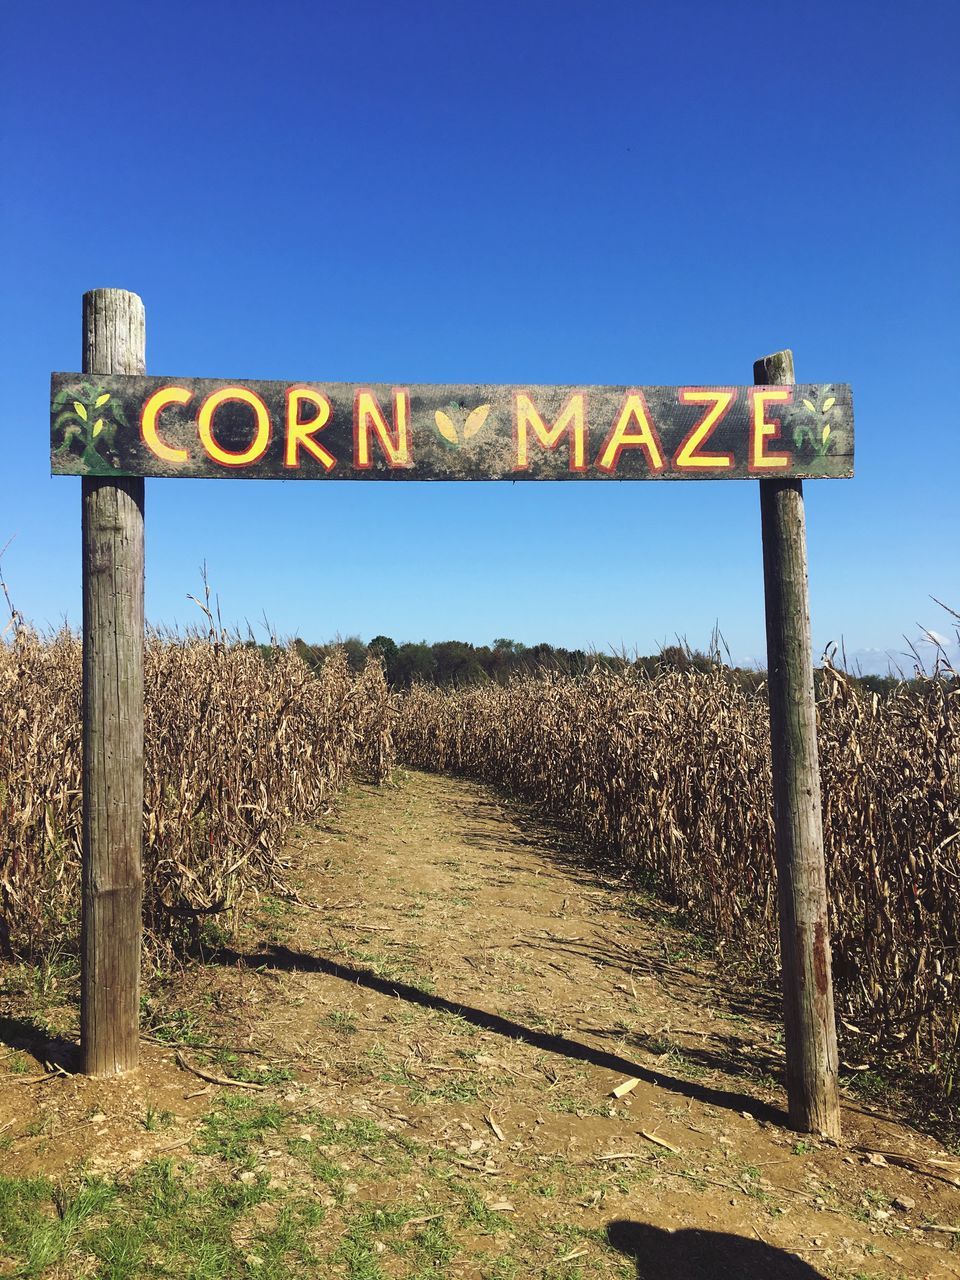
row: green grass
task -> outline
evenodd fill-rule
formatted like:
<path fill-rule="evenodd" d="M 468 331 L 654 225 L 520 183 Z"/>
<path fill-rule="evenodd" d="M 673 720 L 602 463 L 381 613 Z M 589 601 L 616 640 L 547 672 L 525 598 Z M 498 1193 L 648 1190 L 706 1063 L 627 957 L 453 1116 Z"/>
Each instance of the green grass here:
<path fill-rule="evenodd" d="M 431 978 L 423 975 L 418 964 L 421 948 L 415 944 L 403 943 L 382 951 L 371 951 L 340 944 L 335 949 L 337 955 L 353 962 L 382 980 L 395 982 L 416 988 L 426 994 L 436 994 L 436 987 Z"/>
<path fill-rule="evenodd" d="M 163 1043 L 181 1044 L 191 1046 L 203 1044 L 205 1039 L 199 1014 L 195 1010 L 175 1009 L 162 1009 L 147 997 L 142 997 L 141 1002 L 141 1013 L 144 1030 Z"/>
<path fill-rule="evenodd" d="M 634 1264 L 611 1249 L 603 1230 L 562 1220 L 571 1205 L 591 1205 L 605 1192 L 635 1195 L 652 1169 L 591 1170 L 564 1158 L 534 1164 L 522 1178 L 495 1186 L 466 1172 L 450 1150 L 403 1135 L 364 1116 L 342 1116 L 315 1110 L 286 1114 L 262 1098 L 218 1096 L 194 1140 L 187 1164 L 159 1160 L 116 1180 L 79 1175 L 61 1182 L 46 1178 L 0 1178 L 0 1273 L 28 1280 L 77 1275 L 96 1280 L 283 1280 L 296 1275 L 318 1280 L 446 1280 L 465 1272 L 491 1280 L 585 1280 L 596 1277 L 634 1277 Z M 764 1201 L 759 1166 L 740 1168 L 741 1191 Z M 490 1209 L 494 1198 L 516 1203 L 518 1214 Z M 882 1193 L 871 1189 L 865 1199 L 871 1209 L 884 1204 Z M 567 1255 L 582 1247 L 587 1251 L 572 1260 Z M 533 1196 L 534 1214 L 522 1212 Z"/>
<path fill-rule="evenodd" d="M 276 1064 L 262 1063 L 251 1065 L 248 1059 L 228 1050 L 219 1050 L 214 1059 L 215 1064 L 223 1069 L 228 1078 L 244 1082 L 263 1084 L 279 1084 L 288 1082 L 294 1079 L 294 1073 L 291 1069 Z"/>
<path fill-rule="evenodd" d="M 249 1211 L 277 1197 L 264 1177 L 245 1185 L 235 1180 L 197 1183 L 188 1169 L 176 1173 L 169 1161 L 149 1164 L 128 1181 L 112 1182 L 93 1178 L 81 1179 L 68 1188 L 48 1179 L 0 1179 L 0 1238 L 20 1277 L 40 1277 L 56 1264 L 70 1262 L 78 1273 L 95 1275 L 97 1280 L 136 1280 L 139 1276 L 182 1277 L 186 1280 L 232 1280 L 255 1276 L 281 1280 L 318 1262 L 311 1237 L 324 1218 L 323 1208 L 311 1197 L 293 1195 L 279 1205 L 272 1221 L 259 1226 Z"/>
<path fill-rule="evenodd" d="M 880 1103 L 888 1098 L 893 1087 L 892 1082 L 876 1071 L 864 1071 L 855 1074 L 841 1081 L 849 1090 L 862 1100 L 868 1102 Z"/>
<path fill-rule="evenodd" d="M 217 1109 L 205 1117 L 198 1136 L 193 1145 L 198 1154 L 215 1155 L 226 1161 L 250 1161 L 252 1144 L 261 1142 L 268 1132 L 278 1133 L 283 1123 L 283 1111 L 275 1104 L 263 1105 L 247 1097 L 230 1097 L 222 1099 Z"/>
<path fill-rule="evenodd" d="M 592 1102 L 587 1102 L 582 1099 L 569 1094 L 556 1094 L 551 1097 L 548 1105 L 550 1110 L 563 1114 L 574 1115 L 581 1118 L 589 1116 L 594 1117 L 609 1116 L 611 1108 L 609 1103 L 605 1101 L 600 1103 Z"/>
<path fill-rule="evenodd" d="M 350 1011 L 336 1010 L 326 1016 L 324 1020 L 328 1026 L 341 1034 L 348 1035 L 354 1034 L 359 1030 L 356 1015 Z"/>
<path fill-rule="evenodd" d="M 374 1050 L 367 1053 L 379 1063 L 378 1079 L 385 1083 L 399 1086 L 407 1089 L 411 1102 L 420 1103 L 429 1100 L 463 1103 L 474 1102 L 484 1097 L 489 1088 L 489 1082 L 477 1072 L 465 1069 L 463 1073 L 447 1073 L 429 1076 L 431 1083 L 409 1072 L 403 1063 L 393 1063 L 386 1061 L 382 1050 Z"/>
<path fill-rule="evenodd" d="M 162 1131 L 170 1127 L 174 1119 L 173 1113 L 168 1110 L 158 1110 L 148 1105 L 142 1121 L 144 1129 L 150 1132 Z"/>

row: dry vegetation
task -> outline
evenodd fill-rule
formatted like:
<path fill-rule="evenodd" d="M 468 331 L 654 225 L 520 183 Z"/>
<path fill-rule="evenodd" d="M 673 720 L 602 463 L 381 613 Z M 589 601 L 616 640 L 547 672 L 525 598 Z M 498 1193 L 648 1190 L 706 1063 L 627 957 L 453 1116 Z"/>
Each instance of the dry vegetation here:
<path fill-rule="evenodd" d="M 664 671 L 654 676 L 598 672 L 589 676 L 529 678 L 453 691 L 419 686 L 403 697 L 389 694 L 376 662 L 354 675 L 340 652 L 311 672 L 294 650 L 231 643 L 213 624 L 207 636 L 150 636 L 146 657 L 145 924 L 154 956 L 225 922 L 246 892 L 284 887 L 283 841 L 291 825 L 319 814 L 349 774 L 382 780 L 397 756 L 414 766 L 469 775 L 545 806 L 581 834 L 601 865 L 622 871 L 676 903 L 687 918 L 775 974 L 777 935 L 766 700 L 723 671 Z M 826 844 L 832 897 L 835 969 L 843 1054 L 848 1064 L 894 1062 L 920 1069 L 955 1109 L 960 1098 L 960 857 L 960 687 L 935 679 L 880 699 L 828 667 L 819 691 Z M 72 632 L 45 639 L 21 624 L 14 642 L 0 646 L 0 951 L 29 960 L 76 947 L 80 843 L 80 641 Z"/>
<path fill-rule="evenodd" d="M 148 943 L 153 950 L 197 937 L 205 922 L 227 918 L 246 891 L 283 886 L 283 839 L 291 824 L 318 815 L 351 772 L 381 781 L 391 762 L 389 695 L 379 666 L 371 663 L 359 676 L 351 673 L 342 654 L 334 654 L 314 675 L 293 651 L 279 647 L 266 655 L 257 647 L 233 643 L 213 629 L 209 636 L 150 636 L 145 661 L 144 909 Z M 76 945 L 81 837 L 81 644 L 69 631 L 48 640 L 20 625 L 14 643 L 0 646 L 0 950 L 29 959 Z"/>
<path fill-rule="evenodd" d="M 667 671 L 651 678 L 599 673 L 585 678 L 533 678 L 457 691 L 418 687 L 404 701 L 396 730 L 398 757 L 414 766 L 468 774 L 540 803 L 584 835 L 599 860 L 629 873 L 679 904 L 687 916 L 773 973 L 778 945 L 766 694 L 746 692 L 720 668 L 708 673 Z M 960 1091 L 960 893 L 960 688 L 938 679 L 883 699 L 860 692 L 844 673 L 827 669 L 822 682 L 819 712 L 826 845 L 831 890 L 837 1003 L 844 1055 L 849 1065 L 895 1061 L 932 1076 L 935 1090 L 955 1105 Z"/>

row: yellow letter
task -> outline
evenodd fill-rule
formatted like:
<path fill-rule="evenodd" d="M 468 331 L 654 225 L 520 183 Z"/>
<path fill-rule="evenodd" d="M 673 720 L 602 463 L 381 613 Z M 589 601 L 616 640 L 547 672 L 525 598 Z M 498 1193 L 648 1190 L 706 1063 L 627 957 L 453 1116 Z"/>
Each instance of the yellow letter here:
<path fill-rule="evenodd" d="M 331 406 L 327 397 L 311 389 L 302 387 L 291 387 L 287 390 L 285 467 L 299 467 L 299 446 L 303 445 L 328 471 L 334 466 L 336 461 L 326 449 L 312 438 L 315 433 L 328 424 L 331 414 Z M 300 405 L 304 402 L 313 404 L 318 411 L 313 418 L 305 422 L 299 421 Z"/>
<path fill-rule="evenodd" d="M 617 467 L 621 450 L 625 447 L 642 447 L 646 454 L 649 467 L 656 472 L 662 470 L 664 465 L 660 443 L 641 392 L 636 391 L 627 394 L 618 418 L 605 443 L 597 465 L 602 470 L 613 472 Z M 640 429 L 637 433 L 627 431 L 631 419 L 635 419 Z"/>
<path fill-rule="evenodd" d="M 367 469 L 372 465 L 370 455 L 370 431 L 372 427 L 378 438 L 391 468 L 408 466 L 410 462 L 409 431 L 409 391 L 404 388 L 394 388 L 393 394 L 396 441 L 392 438 L 381 408 L 372 392 L 364 388 L 358 388 L 355 394 L 354 419 L 354 466 L 359 469 Z"/>
<path fill-rule="evenodd" d="M 192 397 L 192 392 L 176 385 L 162 388 L 151 396 L 143 407 L 141 418 L 141 436 L 146 445 L 159 459 L 170 462 L 186 462 L 189 456 L 187 449 L 178 449 L 165 444 L 159 437 L 157 423 L 160 412 L 170 404 L 186 404 Z"/>
<path fill-rule="evenodd" d="M 226 466 L 244 466 L 256 461 L 265 453 L 270 441 L 270 423 L 269 414 L 265 404 L 254 392 L 240 386 L 228 386 L 213 392 L 208 396 L 201 407 L 198 422 L 199 435 L 208 454 L 215 461 Z M 212 420 L 215 411 L 223 404 L 231 401 L 241 402 L 249 405 L 254 409 L 256 420 L 256 433 L 248 448 L 238 453 L 234 453 L 224 450 L 213 437 Z"/>
<path fill-rule="evenodd" d="M 701 453 L 697 451 L 706 440 L 719 420 L 725 415 L 734 399 L 734 392 L 728 390 L 700 388 L 680 388 L 679 399 L 682 404 L 713 404 L 704 417 L 691 431 L 683 442 L 674 460 L 674 465 L 680 468 L 728 468 L 734 465 L 733 454 Z"/>
<path fill-rule="evenodd" d="M 779 424 L 766 421 L 765 414 L 767 402 L 788 403 L 792 398 L 792 387 L 775 388 L 751 389 L 753 410 L 749 467 L 751 471 L 788 468 L 792 465 L 792 456 L 788 454 L 769 454 L 765 452 L 767 438 L 779 438 Z"/>
<path fill-rule="evenodd" d="M 515 470 L 525 469 L 529 466 L 528 451 L 528 430 L 532 428 L 534 434 L 544 449 L 554 449 L 565 431 L 570 431 L 570 449 L 569 470 L 582 471 L 586 469 L 586 457 L 584 411 L 584 393 L 574 393 L 564 406 L 552 427 L 547 428 L 528 393 L 517 391 L 515 404 L 517 461 Z"/>

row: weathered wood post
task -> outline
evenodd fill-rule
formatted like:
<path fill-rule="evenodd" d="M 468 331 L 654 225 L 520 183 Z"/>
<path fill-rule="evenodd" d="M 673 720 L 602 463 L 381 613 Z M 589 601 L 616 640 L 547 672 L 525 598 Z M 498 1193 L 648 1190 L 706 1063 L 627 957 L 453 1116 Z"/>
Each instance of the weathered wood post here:
<path fill-rule="evenodd" d="M 81 1045 L 84 1071 L 91 1075 L 111 1075 L 134 1069 L 139 1060 L 139 992 L 142 880 L 141 855 L 143 812 L 144 482 L 143 478 L 82 477 L 83 666 L 83 829 Z M 83 372 L 89 374 L 143 374 L 145 367 L 145 315 L 139 296 L 117 289 L 97 289 L 83 296 Z"/>
<path fill-rule="evenodd" d="M 808 587 L 808 572 L 802 481 L 795 479 L 764 479 L 760 483 L 775 830 L 789 1113 L 790 1124 L 796 1129 L 839 1138 L 838 1057 L 832 982 Z M 754 363 L 755 385 L 794 384 L 793 353 L 786 349 Z"/>

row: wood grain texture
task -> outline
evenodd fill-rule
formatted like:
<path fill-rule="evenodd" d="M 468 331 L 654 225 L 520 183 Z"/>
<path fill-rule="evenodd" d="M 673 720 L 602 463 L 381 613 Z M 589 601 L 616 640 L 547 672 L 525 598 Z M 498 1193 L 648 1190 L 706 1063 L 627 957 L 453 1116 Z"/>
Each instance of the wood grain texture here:
<path fill-rule="evenodd" d="M 139 1061 L 139 998 L 142 880 L 141 857 L 143 810 L 144 487 L 142 478 L 84 478 L 82 485 L 83 641 L 83 828 L 81 1040 L 84 1072 L 91 1075 L 111 1075 L 133 1070 Z M 90 374 L 142 373 L 145 359 L 144 307 L 137 295 L 103 288 L 83 295 L 83 368 Z"/>
<path fill-rule="evenodd" d="M 840 1115 L 837 1080 L 838 1064 L 824 852 L 809 603 L 807 555 L 802 481 L 777 479 L 760 482 L 773 782 L 788 1093 L 790 1123 L 798 1130 L 840 1138 Z M 757 383 L 794 382 L 792 352 L 782 351 L 757 362 L 753 370 Z"/>
<path fill-rule="evenodd" d="M 92 474 L 195 478 L 277 478 L 291 480 L 694 480 L 743 478 L 762 474 L 755 464 L 755 387 L 704 388 L 600 386 L 411 385 L 407 386 L 214 380 L 197 378 L 119 377 L 55 373 L 51 382 L 51 469 L 54 474 Z M 776 474 L 815 478 L 849 478 L 853 473 L 853 404 L 847 384 L 810 384 L 792 389 L 790 403 L 765 403 L 762 417 L 774 426 L 759 442 L 760 453 L 789 460 Z M 727 394 L 714 423 L 691 446 L 698 462 L 683 451 L 711 409 L 710 392 Z M 290 396 L 300 392 L 293 416 L 308 426 L 323 419 L 309 439 L 297 440 L 289 418 Z M 362 405 L 375 404 L 383 429 L 379 434 Z M 399 414 L 403 419 L 405 448 L 390 456 L 400 440 Z M 216 399 L 231 388 L 247 398 Z M 623 426 L 623 447 L 615 448 L 617 423 Z M 172 387 L 180 398 L 161 398 Z M 642 442 L 646 422 L 652 444 Z"/>

